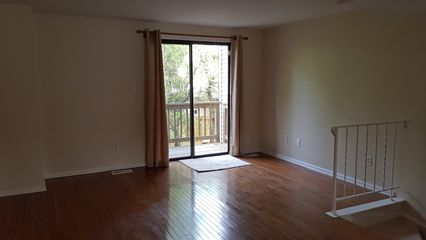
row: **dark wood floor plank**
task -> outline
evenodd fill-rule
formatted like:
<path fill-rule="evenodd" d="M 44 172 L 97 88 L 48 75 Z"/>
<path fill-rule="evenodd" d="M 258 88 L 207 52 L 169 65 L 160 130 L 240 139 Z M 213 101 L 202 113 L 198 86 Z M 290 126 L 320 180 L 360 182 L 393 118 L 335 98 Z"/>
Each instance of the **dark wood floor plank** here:
<path fill-rule="evenodd" d="M 117 175 L 113 176 L 109 173 L 103 173 L 47 180 L 48 192 L 0 198 L 0 239 L 29 239 L 62 239 L 169 239 L 173 240 L 188 239 L 339 239 L 375 239 L 366 230 L 341 219 L 332 219 L 325 215 L 331 205 L 332 181 L 330 177 L 315 173 L 303 168 L 262 154 L 260 157 L 243 159 L 253 164 L 245 167 L 198 174 L 179 162 L 172 162 L 169 168 L 154 169 L 136 168 L 133 174 Z M 339 205 L 345 206 L 383 196 L 373 196 L 368 198 L 348 201 Z M 343 184 L 339 181 L 339 191 L 342 192 Z"/>

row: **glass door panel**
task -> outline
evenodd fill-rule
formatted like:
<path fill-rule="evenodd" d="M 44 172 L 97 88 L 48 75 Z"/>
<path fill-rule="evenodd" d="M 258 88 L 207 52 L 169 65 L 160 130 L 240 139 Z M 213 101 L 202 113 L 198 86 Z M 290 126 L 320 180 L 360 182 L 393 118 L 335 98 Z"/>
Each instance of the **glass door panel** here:
<path fill-rule="evenodd" d="M 162 45 L 165 88 L 167 114 L 168 126 L 169 150 L 169 157 L 170 159 L 191 157 L 191 106 L 190 102 L 191 98 L 190 91 L 190 44 L 172 44 L 166 43 Z"/>
<path fill-rule="evenodd" d="M 228 153 L 228 132 L 229 110 L 228 106 L 229 96 L 229 70 L 228 45 L 194 44 L 192 46 L 193 97 L 194 113 L 194 155 L 197 156 L 224 153 Z"/>

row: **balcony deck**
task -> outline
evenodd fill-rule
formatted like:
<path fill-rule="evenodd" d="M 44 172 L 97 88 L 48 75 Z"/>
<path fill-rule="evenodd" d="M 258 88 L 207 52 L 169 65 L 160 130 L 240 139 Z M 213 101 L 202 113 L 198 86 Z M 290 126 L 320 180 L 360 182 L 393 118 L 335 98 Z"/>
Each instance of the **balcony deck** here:
<path fill-rule="evenodd" d="M 195 154 L 198 155 L 205 155 L 210 154 L 227 152 L 228 150 L 228 144 L 226 143 L 210 143 L 208 144 L 199 144 L 195 146 Z M 188 157 L 190 154 L 190 147 L 188 146 L 180 146 L 176 147 L 170 146 L 169 149 L 169 156 L 172 160 L 172 158 L 177 158 Z"/>

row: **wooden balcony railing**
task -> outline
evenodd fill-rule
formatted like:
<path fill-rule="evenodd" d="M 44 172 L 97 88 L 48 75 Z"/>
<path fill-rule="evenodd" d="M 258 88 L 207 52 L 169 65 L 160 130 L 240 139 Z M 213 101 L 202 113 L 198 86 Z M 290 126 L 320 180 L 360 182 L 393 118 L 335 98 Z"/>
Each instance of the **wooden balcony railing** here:
<path fill-rule="evenodd" d="M 204 102 L 200 103 L 194 103 L 194 135 L 196 143 L 212 143 L 227 142 L 228 122 L 228 109 L 227 105 L 220 102 Z M 190 141 L 190 103 L 171 103 L 166 105 L 167 111 L 169 143 L 179 147 L 182 143 Z"/>

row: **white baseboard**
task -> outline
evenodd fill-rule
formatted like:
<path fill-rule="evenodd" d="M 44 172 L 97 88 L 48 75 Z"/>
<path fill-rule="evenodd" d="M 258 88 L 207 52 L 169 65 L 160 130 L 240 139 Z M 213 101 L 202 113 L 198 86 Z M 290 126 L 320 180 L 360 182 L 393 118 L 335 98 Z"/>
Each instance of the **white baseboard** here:
<path fill-rule="evenodd" d="M 0 197 L 4 197 L 18 195 L 34 193 L 39 192 L 43 192 L 47 191 L 45 184 L 40 186 L 32 187 L 16 189 L 3 191 L 0 191 Z"/>
<path fill-rule="evenodd" d="M 333 177 L 333 171 L 330 169 L 328 169 L 311 164 L 304 161 L 300 160 L 281 154 L 275 153 L 271 151 L 265 150 L 263 150 L 262 153 L 278 158 L 278 159 L 286 161 L 303 167 L 318 173 Z M 378 191 L 381 191 L 383 188 L 380 186 L 376 185 L 375 189 L 374 184 L 367 182 L 366 185 L 366 189 L 372 190 L 374 189 Z M 355 183 L 355 179 L 352 177 L 347 176 L 346 178 L 346 182 L 353 184 Z M 364 187 L 364 181 L 362 180 L 357 179 L 356 184 L 356 185 L 360 187 Z M 344 180 L 344 175 L 338 172 L 337 177 L 337 178 L 341 180 Z M 385 191 L 381 193 L 383 194 L 390 195 L 390 191 Z"/>
<path fill-rule="evenodd" d="M 333 174 L 332 170 L 331 170 L 314 165 L 285 155 L 272 152 L 272 151 L 263 150 L 262 153 L 275 157 L 279 159 L 304 167 L 308 169 L 325 175 L 332 176 Z"/>
<path fill-rule="evenodd" d="M 80 175 L 97 173 L 111 171 L 123 169 L 132 168 L 145 167 L 145 163 L 126 163 L 128 164 L 114 165 L 115 166 L 100 167 L 87 169 L 75 170 L 59 172 L 50 173 L 46 173 L 45 176 L 46 179 L 56 178 L 73 176 Z"/>

